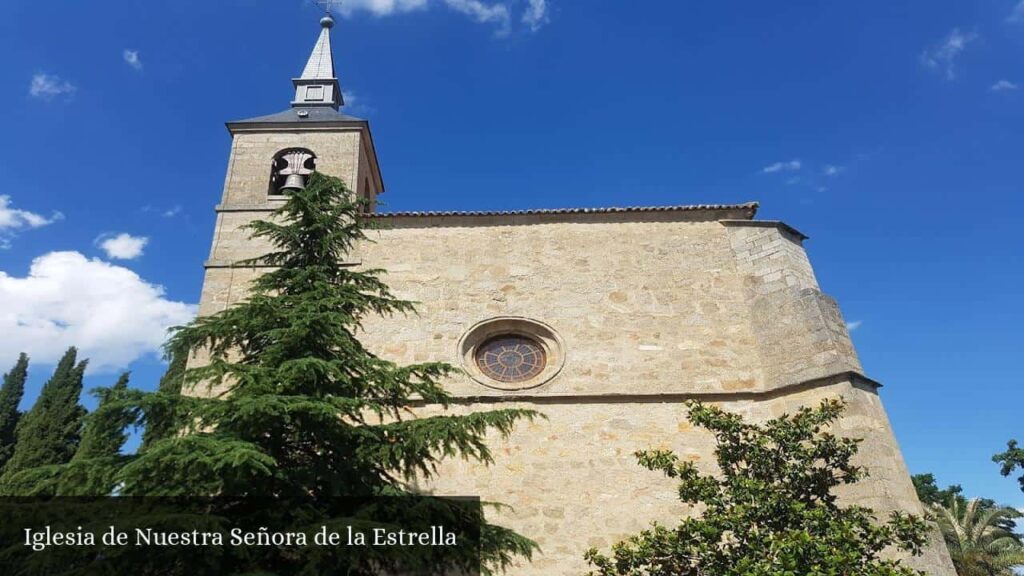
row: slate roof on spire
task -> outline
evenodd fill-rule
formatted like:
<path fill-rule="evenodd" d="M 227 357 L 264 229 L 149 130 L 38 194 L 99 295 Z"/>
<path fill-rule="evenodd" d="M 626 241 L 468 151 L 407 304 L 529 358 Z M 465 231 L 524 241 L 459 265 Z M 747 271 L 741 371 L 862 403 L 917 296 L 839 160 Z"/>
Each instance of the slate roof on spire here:
<path fill-rule="evenodd" d="M 332 53 L 330 34 L 330 27 L 323 26 L 318 40 L 303 71 L 301 79 L 335 79 L 335 72 Z"/>

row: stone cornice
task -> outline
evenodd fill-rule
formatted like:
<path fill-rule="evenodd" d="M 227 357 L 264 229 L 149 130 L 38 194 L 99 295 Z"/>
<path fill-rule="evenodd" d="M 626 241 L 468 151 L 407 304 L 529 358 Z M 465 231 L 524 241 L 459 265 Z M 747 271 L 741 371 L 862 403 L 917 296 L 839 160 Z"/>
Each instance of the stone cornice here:
<path fill-rule="evenodd" d="M 727 392 L 694 392 L 634 394 L 532 394 L 519 392 L 499 393 L 491 393 L 476 395 L 461 394 L 452 396 L 451 403 L 461 404 L 518 402 L 536 404 L 596 404 L 611 403 L 618 404 L 641 403 L 682 403 L 689 400 L 708 402 L 749 401 L 774 399 L 812 389 L 830 386 L 844 382 L 850 382 L 855 386 L 869 389 L 875 392 L 882 384 L 856 371 L 844 371 L 838 373 L 764 390 L 751 390 Z M 428 403 L 420 401 L 416 405 L 427 405 Z"/>
<path fill-rule="evenodd" d="M 724 225 L 729 226 L 768 227 L 776 228 L 793 235 L 797 237 L 802 241 L 810 238 L 810 237 L 784 222 L 776 220 L 756 220 L 734 219 L 724 219 L 719 221 Z"/>

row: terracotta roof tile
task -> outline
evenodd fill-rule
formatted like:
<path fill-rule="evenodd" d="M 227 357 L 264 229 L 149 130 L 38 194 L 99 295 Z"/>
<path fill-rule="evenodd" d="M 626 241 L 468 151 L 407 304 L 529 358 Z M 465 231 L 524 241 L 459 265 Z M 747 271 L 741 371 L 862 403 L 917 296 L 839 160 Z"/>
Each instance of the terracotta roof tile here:
<path fill-rule="evenodd" d="M 749 202 L 740 204 L 710 204 L 620 207 L 586 208 L 541 209 L 534 209 L 503 211 L 414 211 L 392 212 L 378 212 L 367 215 L 374 218 L 468 216 L 487 216 L 565 214 L 595 214 L 649 212 L 713 211 L 750 210 L 752 218 L 759 206 L 757 202 Z"/>

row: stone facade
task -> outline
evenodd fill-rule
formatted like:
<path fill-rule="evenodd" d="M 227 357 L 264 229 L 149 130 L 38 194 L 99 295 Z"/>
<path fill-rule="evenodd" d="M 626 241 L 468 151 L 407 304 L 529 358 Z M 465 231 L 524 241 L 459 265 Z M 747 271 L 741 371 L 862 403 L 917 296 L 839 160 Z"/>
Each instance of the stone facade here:
<path fill-rule="evenodd" d="M 695 397 L 760 421 L 836 395 L 846 397 L 850 408 L 838 426 L 841 433 L 864 439 L 859 460 L 871 470 L 870 478 L 842 494 L 847 502 L 864 504 L 882 513 L 893 510 L 922 512 L 878 394 L 879 384 L 865 377 L 836 302 L 821 291 L 802 245 L 805 236 L 783 223 L 755 220 L 756 204 L 615 210 L 490 213 L 374 214 L 383 227 L 351 255 L 353 265 L 387 269 L 386 280 L 397 296 L 419 302 L 417 315 L 367 320 L 363 341 L 381 356 L 400 362 L 441 361 L 465 364 L 467 334 L 493 318 L 509 324 L 530 321 L 548 331 L 558 365 L 530 387 L 510 389 L 468 373 L 451 379 L 446 386 L 457 397 L 454 412 L 516 406 L 537 409 L 548 418 L 519 426 L 509 440 L 492 439 L 495 462 L 489 467 L 458 461 L 444 463 L 437 478 L 421 487 L 437 494 L 472 495 L 512 506 L 495 519 L 538 541 L 543 553 L 512 572 L 524 575 L 578 575 L 587 571 L 581 555 L 589 546 L 604 548 L 658 520 L 669 522 L 686 512 L 676 500 L 674 483 L 637 465 L 632 454 L 640 448 L 669 448 L 712 469 L 712 438 L 687 423 L 684 401 Z M 323 124 L 288 122 L 229 124 L 233 145 L 200 303 L 200 315 L 212 314 L 242 299 L 260 268 L 231 266 L 235 262 L 265 253 L 267 245 L 249 238 L 242 226 L 280 205 L 268 193 L 271 158 L 281 150 L 298 146 L 316 153 L 318 170 L 344 179 L 355 190 L 373 200 L 383 187 L 366 122 L 349 120 Z M 912 563 L 931 574 L 951 576 L 955 573 L 942 544 L 937 541 Z M 422 414 L 437 413 L 439 407 L 426 405 Z"/>

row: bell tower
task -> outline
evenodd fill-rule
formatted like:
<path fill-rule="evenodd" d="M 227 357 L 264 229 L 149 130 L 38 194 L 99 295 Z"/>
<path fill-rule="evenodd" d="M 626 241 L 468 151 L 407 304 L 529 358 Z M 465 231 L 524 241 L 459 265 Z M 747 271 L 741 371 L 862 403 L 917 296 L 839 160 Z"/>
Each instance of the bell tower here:
<path fill-rule="evenodd" d="M 235 262 L 267 253 L 269 247 L 251 238 L 244 225 L 256 219 L 263 219 L 286 199 L 291 190 L 304 188 L 308 175 L 315 170 L 342 179 L 355 194 L 366 201 L 368 211 L 374 211 L 377 195 L 385 191 L 368 122 L 344 113 L 344 97 L 335 71 L 331 43 L 331 33 L 336 21 L 328 14 L 320 20 L 320 33 L 301 75 L 293 80 L 294 96 L 288 108 L 277 113 L 226 123 L 232 141 L 222 197 L 216 208 L 217 216 L 210 256 L 205 265 L 206 270 L 199 310 L 200 315 L 215 313 L 243 295 L 246 271 L 232 267 Z"/>

